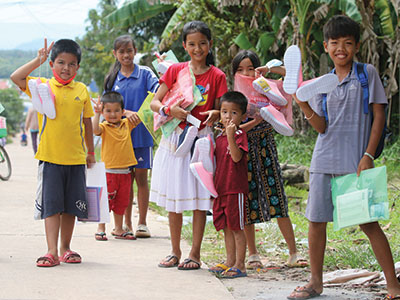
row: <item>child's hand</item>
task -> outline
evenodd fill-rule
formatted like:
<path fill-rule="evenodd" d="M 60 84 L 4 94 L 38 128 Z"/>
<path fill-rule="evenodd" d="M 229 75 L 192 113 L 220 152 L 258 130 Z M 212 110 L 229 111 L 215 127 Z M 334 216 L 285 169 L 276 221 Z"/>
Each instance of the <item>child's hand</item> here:
<path fill-rule="evenodd" d="M 136 127 L 141 121 L 137 113 L 133 111 L 127 110 L 126 109 L 124 114 L 129 121 L 130 122 Z"/>
<path fill-rule="evenodd" d="M 255 69 L 256 75 L 257 78 L 259 75 L 263 75 L 264 76 L 270 72 L 270 69 L 266 66 L 261 66 Z"/>
<path fill-rule="evenodd" d="M 203 115 L 208 115 L 207 119 L 202 123 L 208 125 L 206 126 L 211 126 L 216 122 L 219 120 L 220 116 L 220 112 L 221 111 L 213 109 L 215 110 L 204 111 L 206 112 L 201 112 L 198 114 Z"/>
<path fill-rule="evenodd" d="M 236 125 L 234 124 L 232 120 L 227 124 L 225 131 L 226 131 L 226 135 L 229 136 L 233 137 L 237 129 Z"/>
<path fill-rule="evenodd" d="M 374 166 L 373 160 L 369 157 L 365 155 L 361 158 L 361 159 L 358 165 L 357 172 L 357 176 L 359 176 L 361 172 L 362 171 L 364 170 L 373 168 Z"/>
<path fill-rule="evenodd" d="M 92 102 L 94 102 L 94 107 L 95 113 L 96 113 L 100 114 L 102 111 L 103 105 L 101 101 L 100 100 L 100 95 L 97 100 L 97 101 L 96 103 L 93 99 Z"/>
<path fill-rule="evenodd" d="M 40 64 L 44 63 L 47 59 L 50 52 L 54 44 L 54 41 L 51 43 L 49 47 L 47 47 L 47 38 L 45 38 L 44 41 L 44 48 L 41 48 L 38 52 L 37 58 L 40 60 Z"/>
<path fill-rule="evenodd" d="M 86 159 L 86 161 L 88 168 L 91 168 L 93 165 L 94 164 L 96 163 L 95 155 L 93 154 L 89 154 L 88 152 Z"/>
<path fill-rule="evenodd" d="M 189 113 L 189 112 L 180 107 L 180 105 L 183 101 L 185 99 L 180 99 L 182 100 L 178 101 L 170 106 L 170 115 L 182 121 L 186 120 L 186 118 Z"/>

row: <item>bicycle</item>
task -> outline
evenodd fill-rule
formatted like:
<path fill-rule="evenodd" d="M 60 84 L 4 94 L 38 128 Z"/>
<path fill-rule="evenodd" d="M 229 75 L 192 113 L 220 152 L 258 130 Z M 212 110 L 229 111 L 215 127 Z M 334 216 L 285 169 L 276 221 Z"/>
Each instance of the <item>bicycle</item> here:
<path fill-rule="evenodd" d="M 1 142 L 2 139 L 7 136 L 6 124 L 6 120 L 4 117 L 0 117 L 0 179 L 5 181 L 9 179 L 11 175 L 12 172 L 11 163 L 9 156 Z"/>

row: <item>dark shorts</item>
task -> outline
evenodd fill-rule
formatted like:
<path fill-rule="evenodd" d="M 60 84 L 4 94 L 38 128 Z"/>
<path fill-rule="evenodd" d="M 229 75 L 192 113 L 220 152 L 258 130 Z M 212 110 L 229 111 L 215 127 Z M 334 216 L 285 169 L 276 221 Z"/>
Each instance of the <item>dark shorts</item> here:
<path fill-rule="evenodd" d="M 41 178 L 38 183 L 38 190 L 37 197 L 41 199 L 41 205 L 40 209 L 41 213 L 41 218 L 44 219 L 58 213 L 67 213 L 82 218 L 87 218 L 88 214 L 87 210 L 86 187 L 85 165 L 59 165 L 41 161 L 39 163 L 39 174 L 38 178 Z"/>
<path fill-rule="evenodd" d="M 153 147 L 142 147 L 138 148 L 134 148 L 134 151 L 137 162 L 138 162 L 137 165 L 131 167 L 131 169 L 135 168 L 142 169 L 150 169 L 152 168 L 153 160 Z"/>
<path fill-rule="evenodd" d="M 109 205 L 109 209 L 115 213 L 119 215 L 123 215 L 127 207 L 128 207 L 131 187 L 131 173 L 125 174 L 106 173 L 107 181 L 107 185 Z"/>
<path fill-rule="evenodd" d="M 244 204 L 246 200 L 246 195 L 242 193 L 238 194 L 232 194 L 221 196 L 217 198 L 213 201 L 213 222 L 216 229 L 218 231 L 225 228 L 236 231 L 244 229 Z"/>

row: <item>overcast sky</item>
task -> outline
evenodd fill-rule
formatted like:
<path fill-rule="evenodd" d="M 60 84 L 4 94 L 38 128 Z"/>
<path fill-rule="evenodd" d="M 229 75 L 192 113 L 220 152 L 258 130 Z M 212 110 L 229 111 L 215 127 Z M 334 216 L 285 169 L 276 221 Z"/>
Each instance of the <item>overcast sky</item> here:
<path fill-rule="evenodd" d="M 13 49 L 19 45 L 47 37 L 52 40 L 56 40 L 60 38 L 73 38 L 83 35 L 88 24 L 86 21 L 88 17 L 88 11 L 91 9 L 96 9 L 99 0 L 27 0 L 23 1 L 11 0 L 0 0 L 0 30 L 1 34 L 0 43 L 0 49 Z"/>

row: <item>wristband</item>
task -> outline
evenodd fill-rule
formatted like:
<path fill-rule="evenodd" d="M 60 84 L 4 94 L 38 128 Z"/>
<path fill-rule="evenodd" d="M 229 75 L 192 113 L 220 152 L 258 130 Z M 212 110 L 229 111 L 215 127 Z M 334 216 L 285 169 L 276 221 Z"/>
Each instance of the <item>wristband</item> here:
<path fill-rule="evenodd" d="M 308 117 L 304 114 L 306 120 L 309 120 L 313 118 L 315 114 L 314 110 L 312 114 L 310 117 Z"/>
<path fill-rule="evenodd" d="M 364 156 L 367 156 L 374 161 L 375 160 L 374 155 L 373 157 L 370 153 L 366 152 L 365 151 Z"/>
<path fill-rule="evenodd" d="M 159 114 L 164 117 L 167 116 L 167 115 L 164 110 L 164 109 L 168 107 L 168 106 L 165 105 L 163 106 L 159 109 Z"/>
<path fill-rule="evenodd" d="M 88 155 L 95 155 L 95 152 L 87 152 Z"/>

